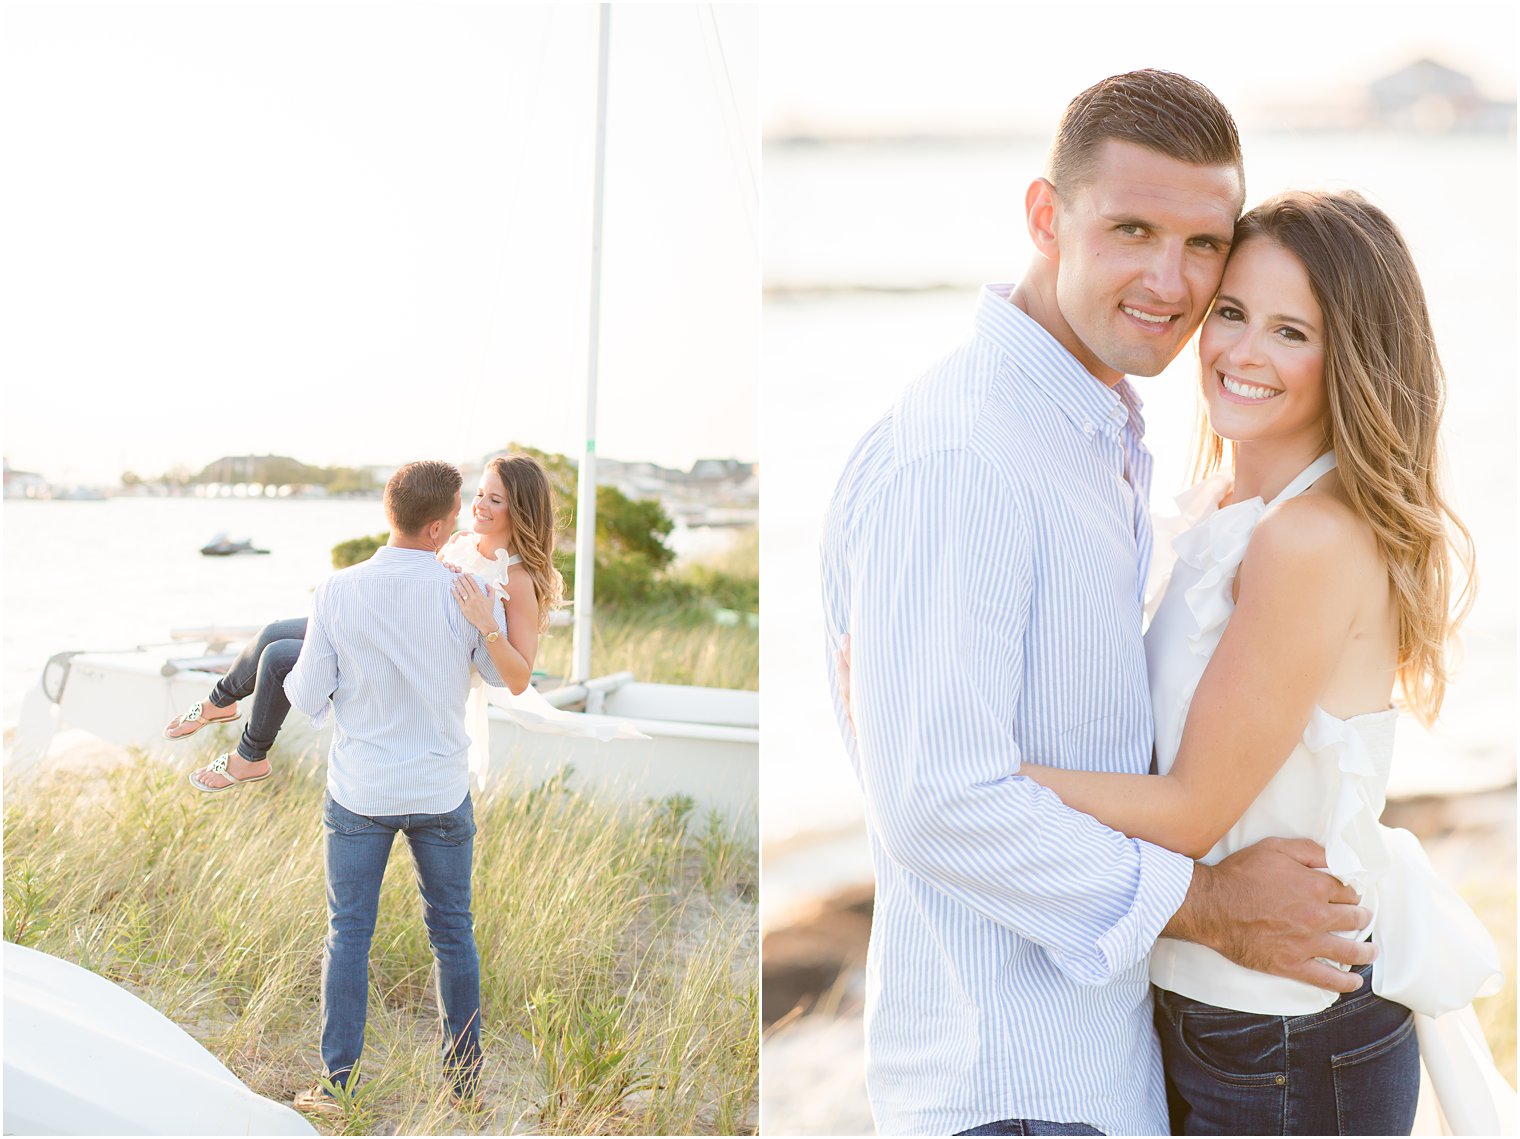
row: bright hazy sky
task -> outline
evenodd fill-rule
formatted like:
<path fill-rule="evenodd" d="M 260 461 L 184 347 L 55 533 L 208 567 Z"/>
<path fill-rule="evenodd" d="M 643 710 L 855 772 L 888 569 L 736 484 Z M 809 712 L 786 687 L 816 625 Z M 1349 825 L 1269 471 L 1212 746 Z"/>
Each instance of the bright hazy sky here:
<path fill-rule="evenodd" d="M 244 2 L 88 3 L 9 3 L 0 14 L 0 305 L 1 441 L 10 464 L 60 481 L 111 482 L 126 468 L 148 475 L 234 453 L 281 453 L 319 464 L 388 464 L 426 456 L 466 460 L 513 440 L 578 454 L 584 421 L 597 16 L 594 4 Z M 758 88 L 756 10 L 751 6 L 617 4 L 613 10 L 598 452 L 686 467 L 700 456 L 757 459 Z"/>
<path fill-rule="evenodd" d="M 901 129 L 945 127 L 1017 128 L 1049 134 L 1069 98 L 1104 76 L 1146 66 L 1180 71 L 1206 84 L 1241 117 L 1252 106 L 1336 95 L 1426 55 L 1473 75 L 1491 98 L 1515 98 L 1516 4 L 1434 0 L 1406 3 L 1348 2 L 1220 4 L 1189 1 L 1162 4 L 1073 2 L 978 4 L 768 5 L 763 9 L 761 48 L 765 78 L 762 117 L 767 132 L 793 126 Z"/>

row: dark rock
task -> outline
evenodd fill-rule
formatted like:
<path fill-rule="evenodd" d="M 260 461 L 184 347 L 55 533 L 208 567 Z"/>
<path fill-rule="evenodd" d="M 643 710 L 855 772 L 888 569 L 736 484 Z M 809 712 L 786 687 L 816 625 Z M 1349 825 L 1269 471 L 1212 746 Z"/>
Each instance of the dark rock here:
<path fill-rule="evenodd" d="M 762 1020 L 766 1028 L 799 1008 L 804 1013 L 829 996 L 849 1000 L 848 983 L 864 967 L 874 898 L 874 887 L 867 885 L 842 890 L 814 904 L 791 925 L 767 933 L 762 944 Z"/>

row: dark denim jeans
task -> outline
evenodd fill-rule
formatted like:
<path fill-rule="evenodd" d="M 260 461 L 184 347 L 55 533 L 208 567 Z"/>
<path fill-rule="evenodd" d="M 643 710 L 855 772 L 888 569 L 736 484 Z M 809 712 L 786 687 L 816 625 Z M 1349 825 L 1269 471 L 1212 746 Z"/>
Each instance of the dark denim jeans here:
<path fill-rule="evenodd" d="M 307 624 L 306 617 L 273 622 L 263 627 L 257 637 L 245 646 L 222 679 L 215 685 L 210 695 L 210 702 L 221 708 L 254 694 L 254 702 L 237 749 L 239 755 L 249 761 L 262 760 L 267 756 L 290 709 L 283 687 L 284 679 L 293 668 L 302 648 Z"/>
<path fill-rule="evenodd" d="M 1364 986 L 1318 1013 L 1295 1017 L 1266 1016 L 1220 1009 L 1156 988 L 1155 1017 L 1163 1052 L 1173 1134 L 1202 1135 L 1408 1135 L 1412 1129 L 1419 1084 L 1419 1053 L 1411 1011 L 1371 993 L 1369 965 L 1360 969 Z"/>
<path fill-rule="evenodd" d="M 1103 1135 L 1101 1131 L 1080 1123 L 1056 1123 L 1038 1120 L 1009 1119 L 978 1126 L 955 1134 L 967 1136 L 1088 1136 Z"/>
<path fill-rule="evenodd" d="M 471 911 L 471 875 L 475 826 L 470 796 L 449 813 L 367 817 L 348 810 L 327 795 L 324 810 L 329 928 L 323 956 L 321 1053 L 327 1077 L 345 1087 L 362 1051 L 367 1010 L 369 949 L 376 922 L 381 884 L 395 834 L 404 833 L 411 849 L 423 905 L 423 916 L 435 962 L 438 1005 L 442 1013 L 444 1067 L 460 1094 L 475 1095 L 480 1071 L 480 972 Z"/>

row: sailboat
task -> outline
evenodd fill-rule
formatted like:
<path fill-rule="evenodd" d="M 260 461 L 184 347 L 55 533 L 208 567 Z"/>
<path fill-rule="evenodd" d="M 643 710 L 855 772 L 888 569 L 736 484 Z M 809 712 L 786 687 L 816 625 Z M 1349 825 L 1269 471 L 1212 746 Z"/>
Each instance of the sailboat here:
<path fill-rule="evenodd" d="M 592 672 L 596 475 L 596 414 L 600 329 L 602 236 L 611 4 L 600 4 L 597 111 L 584 438 L 579 470 L 572 669 L 566 685 L 516 698 L 500 689 L 488 689 L 489 758 L 475 776 L 488 785 L 499 781 L 531 786 L 562 775 L 573 788 L 600 798 L 632 804 L 680 795 L 701 811 L 716 810 L 735 823 L 752 826 L 758 800 L 759 699 L 758 692 L 644 682 L 625 672 L 597 677 Z M 256 628 L 212 627 L 172 630 L 168 641 L 139 645 L 125 652 L 67 652 L 54 655 L 25 701 L 6 769 L 11 776 L 45 758 L 59 732 L 76 729 L 153 754 L 168 754 L 162 724 L 207 693 Z M 329 731 L 314 733 L 294 716 L 282 731 L 282 751 L 325 756 Z"/>

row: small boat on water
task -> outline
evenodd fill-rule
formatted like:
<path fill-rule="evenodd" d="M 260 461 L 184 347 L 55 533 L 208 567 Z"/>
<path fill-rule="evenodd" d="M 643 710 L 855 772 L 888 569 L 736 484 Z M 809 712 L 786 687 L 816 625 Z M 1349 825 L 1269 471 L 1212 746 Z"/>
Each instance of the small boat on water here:
<path fill-rule="evenodd" d="M 226 533 L 218 533 L 205 545 L 199 550 L 203 556 L 229 556 L 241 554 L 268 555 L 270 550 L 254 547 L 251 539 L 231 540 Z"/>
<path fill-rule="evenodd" d="M 715 809 L 732 821 L 751 825 L 758 800 L 759 697 L 758 692 L 639 682 L 626 672 L 566 685 L 542 678 L 543 687 L 515 697 L 504 689 L 487 688 L 488 749 L 474 773 L 482 784 L 532 787 L 560 774 L 574 788 L 611 802 L 633 804 L 674 796 L 689 797 L 700 811 Z M 76 729 L 120 745 L 189 764 L 200 749 L 164 741 L 162 726 L 208 692 L 235 658 L 240 643 L 257 634 L 255 627 L 178 629 L 167 642 L 139 646 L 126 652 L 64 652 L 46 664 L 40 681 L 25 698 L 5 769 L 9 777 L 44 761 L 58 733 Z M 314 731 L 304 715 L 292 714 L 280 736 L 279 753 L 325 759 L 331 728 Z"/>
<path fill-rule="evenodd" d="M 4 999 L 4 1133 L 39 1135 L 316 1135 L 314 1127 L 292 1108 L 258 1095 L 181 1028 L 128 991 L 95 973 L 47 954 L 8 942 L 3 947 Z"/>

